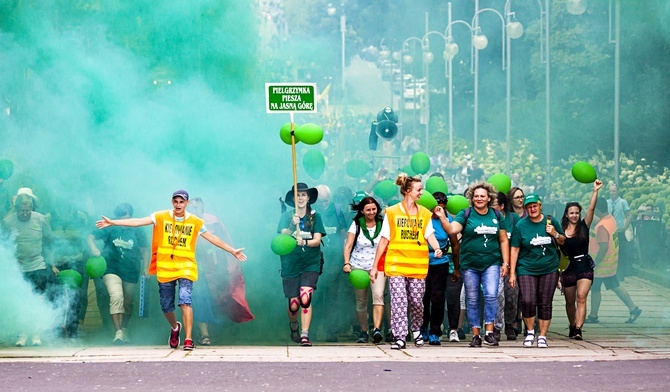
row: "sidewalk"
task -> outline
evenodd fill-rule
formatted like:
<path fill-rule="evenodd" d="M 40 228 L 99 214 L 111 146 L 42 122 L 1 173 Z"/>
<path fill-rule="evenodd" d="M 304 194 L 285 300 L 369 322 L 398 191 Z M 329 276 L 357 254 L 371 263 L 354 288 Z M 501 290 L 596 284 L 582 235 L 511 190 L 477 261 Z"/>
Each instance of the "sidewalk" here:
<path fill-rule="evenodd" d="M 585 341 L 575 341 L 567 338 L 567 320 L 564 309 L 564 298 L 557 293 L 554 303 L 554 315 L 549 335 L 550 349 L 522 348 L 522 339 L 510 342 L 502 340 L 499 347 L 468 348 L 468 342 L 445 343 L 441 346 L 426 346 L 419 348 L 409 345 L 407 349 L 401 351 L 391 350 L 388 344 L 376 346 L 372 344 L 339 343 L 329 344 L 316 342 L 313 347 L 300 347 L 296 345 L 252 346 L 224 346 L 198 347 L 193 351 L 174 350 L 161 346 L 87 346 L 4 348 L 0 350 L 0 362 L 157 362 L 194 361 L 257 362 L 427 362 L 508 362 L 599 361 L 643 359 L 670 359 L 670 289 L 643 279 L 630 277 L 622 283 L 643 312 L 639 319 L 633 324 L 625 324 L 629 312 L 612 292 L 604 290 L 599 324 L 588 324 L 583 327 Z"/>

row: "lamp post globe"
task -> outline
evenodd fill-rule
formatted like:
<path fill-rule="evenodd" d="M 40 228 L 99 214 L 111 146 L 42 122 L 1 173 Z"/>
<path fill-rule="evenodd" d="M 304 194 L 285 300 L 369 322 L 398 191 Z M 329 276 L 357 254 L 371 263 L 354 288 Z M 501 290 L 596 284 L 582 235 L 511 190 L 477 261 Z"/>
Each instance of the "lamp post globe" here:
<path fill-rule="evenodd" d="M 472 37 L 473 46 L 478 50 L 482 50 L 486 48 L 488 44 L 488 40 L 486 36 L 481 34 L 478 34 Z"/>
<path fill-rule="evenodd" d="M 507 33 L 511 39 L 517 39 L 519 38 L 523 35 L 524 29 L 523 25 L 520 22 L 516 21 L 512 21 L 514 22 L 510 22 L 507 26 Z"/>
<path fill-rule="evenodd" d="M 567 0 L 566 3 L 567 12 L 573 15 L 582 15 L 586 10 L 588 6 L 588 4 L 587 0 Z"/>

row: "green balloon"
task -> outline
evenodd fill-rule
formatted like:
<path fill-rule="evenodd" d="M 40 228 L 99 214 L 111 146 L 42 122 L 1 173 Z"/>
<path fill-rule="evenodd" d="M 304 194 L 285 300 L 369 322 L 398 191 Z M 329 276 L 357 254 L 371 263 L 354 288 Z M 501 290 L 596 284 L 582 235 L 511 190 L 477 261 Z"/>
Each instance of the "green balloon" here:
<path fill-rule="evenodd" d="M 426 182 L 425 189 L 432 194 L 436 192 L 440 192 L 448 194 L 448 188 L 446 182 L 440 177 L 434 176 L 436 177 L 430 177 Z"/>
<path fill-rule="evenodd" d="M 322 153 L 318 150 L 308 150 L 303 157 L 303 166 L 308 175 L 317 180 L 323 173 L 325 169 L 325 159 Z"/>
<path fill-rule="evenodd" d="M 363 178 L 369 173 L 371 169 L 367 162 L 360 160 L 354 160 L 347 162 L 345 166 L 347 175 L 354 178 Z"/>
<path fill-rule="evenodd" d="M 597 175 L 595 169 L 588 162 L 580 161 L 574 164 L 571 169 L 572 176 L 580 183 L 592 183 L 597 179 Z"/>
<path fill-rule="evenodd" d="M 411 164 L 405 166 L 400 169 L 400 172 L 406 173 L 409 177 L 414 176 L 417 174 L 412 168 Z"/>
<path fill-rule="evenodd" d="M 102 276 L 106 272 L 107 264 L 105 259 L 101 255 L 96 257 L 92 257 L 87 260 L 85 267 L 87 274 L 92 278 L 98 278 Z"/>
<path fill-rule="evenodd" d="M 0 160 L 0 179 L 4 180 L 8 179 L 12 176 L 14 171 L 14 167 L 13 163 L 9 160 Z"/>
<path fill-rule="evenodd" d="M 448 197 L 447 204 L 447 210 L 453 215 L 455 215 L 462 210 L 470 206 L 469 200 L 465 197 L 461 195 L 454 195 Z"/>
<path fill-rule="evenodd" d="M 430 160 L 429 156 L 425 153 L 421 152 L 416 152 L 418 153 L 413 154 L 410 161 L 410 164 L 413 171 L 418 174 L 425 174 L 429 171 L 430 167 Z"/>
<path fill-rule="evenodd" d="M 417 204 L 421 205 L 429 210 L 431 210 L 436 207 L 438 203 L 431 193 L 425 190 L 417 201 Z"/>
<path fill-rule="evenodd" d="M 495 174 L 488 178 L 487 182 L 495 187 L 496 190 L 500 192 L 507 193 L 511 188 L 511 179 L 506 175 L 502 173 L 497 173 L 499 174 Z"/>
<path fill-rule="evenodd" d="M 356 269 L 349 272 L 349 279 L 353 287 L 357 289 L 365 289 L 369 286 L 370 282 L 370 275 L 364 270 Z"/>
<path fill-rule="evenodd" d="M 283 234 L 279 234 L 273 238 L 270 245 L 273 252 L 274 253 L 280 256 L 288 255 L 293 251 L 296 246 L 296 239 L 289 235 Z"/>
<path fill-rule="evenodd" d="M 78 271 L 70 269 L 59 271 L 58 275 L 58 279 L 60 283 L 71 288 L 77 288 L 81 286 L 83 280 L 81 275 Z"/>
<path fill-rule="evenodd" d="M 309 145 L 314 145 L 319 143 L 323 138 L 323 132 L 322 128 L 318 125 L 313 123 L 307 123 L 300 126 L 295 129 L 295 137 L 302 142 Z"/>
<path fill-rule="evenodd" d="M 386 200 L 391 198 L 397 195 L 399 189 L 397 185 L 391 180 L 383 180 L 376 184 L 373 190 L 374 194 L 380 197 L 381 199 Z"/>
<path fill-rule="evenodd" d="M 281 140 L 288 145 L 292 145 L 291 130 L 291 123 L 289 122 L 283 125 L 280 129 L 279 135 Z M 294 125 L 294 130 L 298 127 L 295 123 Z M 296 143 L 300 141 L 296 139 Z"/>

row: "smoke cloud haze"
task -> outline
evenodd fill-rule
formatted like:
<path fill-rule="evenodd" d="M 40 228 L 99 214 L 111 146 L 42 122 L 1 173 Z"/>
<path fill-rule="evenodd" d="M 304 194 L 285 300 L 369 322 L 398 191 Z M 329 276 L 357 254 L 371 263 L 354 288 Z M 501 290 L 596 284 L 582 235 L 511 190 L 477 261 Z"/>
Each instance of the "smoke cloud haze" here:
<path fill-rule="evenodd" d="M 218 343 L 284 343 L 288 333 L 279 259 L 270 249 L 280 215 L 280 201 L 293 184 L 292 149 L 278 138 L 279 128 L 289 121 L 289 114 L 266 114 L 264 90 L 265 82 L 314 82 L 320 95 L 318 114 L 295 114 L 295 124 L 318 123 L 326 135 L 319 145 L 297 144 L 297 178 L 311 187 L 326 183 L 345 213 L 355 191 L 373 192 L 374 174 L 385 168 L 390 179 L 409 164 L 412 153 L 424 151 L 433 158 L 431 171 L 445 175 L 450 192 L 461 193 L 466 184 L 459 179 L 460 165 L 474 155 L 487 176 L 505 171 L 506 80 L 501 19 L 489 11 L 479 16 L 480 32 L 488 37 L 488 48 L 479 52 L 479 151 L 473 151 L 474 91 L 469 29 L 455 24 L 452 37 L 460 49 L 453 62 L 453 102 L 448 101 L 443 38 L 432 34 L 427 45 L 435 59 L 425 67 L 422 46 L 409 37 L 423 38 L 427 31 L 446 32 L 448 8 L 443 0 L 347 0 L 342 2 L 290 0 L 225 1 L 207 0 L 68 1 L 0 0 L 0 159 L 13 162 L 13 175 L 0 184 L 11 198 L 22 187 L 30 187 L 39 199 L 35 210 L 49 216 L 56 236 L 66 236 L 66 221 L 80 212 L 86 235 L 95 231 L 94 223 L 101 215 L 110 216 L 119 203 L 131 203 L 136 218 L 169 208 L 172 191 L 182 189 L 204 200 L 205 212 L 218 216 L 227 227 L 233 247 L 244 247 L 249 260 L 242 264 L 248 302 L 256 320 L 236 324 L 221 315 L 210 331 Z M 523 184 L 533 185 L 538 174 L 549 178 L 558 217 L 566 200 L 588 201 L 590 187 L 574 182 L 569 166 L 577 160 L 591 161 L 603 181 L 614 181 L 614 45 L 610 42 L 608 1 L 591 0 L 584 15 L 568 14 L 564 1 L 551 0 L 551 138 L 545 143 L 545 68 L 538 0 L 520 0 L 511 2 L 516 18 L 524 24 L 524 36 L 511 42 L 511 171 L 520 173 Z M 670 220 L 668 137 L 670 68 L 670 4 L 661 0 L 622 1 L 620 140 L 622 197 L 630 203 L 635 220 L 638 208 L 655 208 L 664 228 Z M 11 239 L 0 243 L 0 311 L 14 321 L 0 336 L 0 345 L 12 345 L 18 333 L 34 327 L 56 342 L 64 298 L 57 300 L 55 308 L 31 290 L 21 276 Z M 137 318 L 137 301 L 130 324 L 135 331 L 133 344 L 164 344 L 164 335 L 156 336 L 156 328 L 167 328 L 159 307 L 155 278 L 150 285 L 149 318 Z M 367 148 L 372 123 L 386 104 L 400 114 L 400 133 L 391 142 L 380 140 L 378 152 Z M 428 90 L 429 103 L 413 109 L 398 94 L 416 93 L 399 85 L 400 60 L 395 54 L 412 56 L 401 73 L 412 75 L 414 87 Z M 110 345 L 110 328 L 84 322 L 84 339 Z M 474 1 L 452 1 L 452 19 L 472 22 Z M 323 331 L 324 314 L 331 310 L 326 303 L 314 306 L 314 330 Z M 345 163 L 360 159 L 369 167 L 365 176 L 350 175 Z M 453 104 L 454 161 L 449 163 L 449 104 Z M 324 156 L 321 172 L 302 160 L 312 150 Z M 503 11 L 504 0 L 480 0 L 479 7 Z M 666 264 L 641 258 L 640 263 L 667 273 Z M 50 251 L 77 253 L 57 240 Z M 342 311 L 342 319 L 353 318 L 353 304 Z M 89 310 L 98 311 L 98 304 L 91 296 Z M 346 14 L 345 33 L 339 28 Z"/>

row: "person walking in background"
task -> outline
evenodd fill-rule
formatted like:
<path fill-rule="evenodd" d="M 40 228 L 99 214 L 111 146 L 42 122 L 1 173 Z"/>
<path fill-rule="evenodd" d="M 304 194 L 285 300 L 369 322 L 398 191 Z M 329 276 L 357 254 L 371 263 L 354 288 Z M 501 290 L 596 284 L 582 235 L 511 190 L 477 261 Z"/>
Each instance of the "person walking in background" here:
<path fill-rule="evenodd" d="M 498 294 L 499 278 L 507 276 L 509 269 L 509 243 L 505 223 L 505 217 L 491 207 L 496 196 L 493 186 L 487 183 L 481 182 L 470 186 L 466 192 L 466 196 L 469 200 L 470 206 L 457 214 L 450 224 L 446 218 L 439 218 L 448 235 L 455 235 L 461 232 L 460 265 L 465 291 L 466 309 L 473 335 L 470 347 L 481 347 L 482 343 L 481 331 L 480 290 L 484 292 L 484 325 L 486 333 L 483 340 L 486 345 L 493 346 L 500 345 L 493 335 L 494 329 L 494 322 L 498 307 Z"/>
<path fill-rule="evenodd" d="M 412 336 L 415 346 L 421 347 L 424 343 L 420 330 L 423 320 L 423 298 L 425 291 L 425 280 L 428 270 L 429 256 L 427 243 L 433 248 L 435 257 L 440 259 L 442 251 L 435 237 L 431 219 L 431 212 L 416 203 L 424 188 L 419 178 L 410 177 L 401 172 L 394 183 L 399 186 L 403 200 L 399 203 L 387 208 L 381 230 L 381 234 L 370 276 L 372 282 L 379 278 L 379 262 L 386 249 L 384 272 L 388 278 L 391 301 L 391 327 L 395 340 L 390 349 L 400 350 L 406 348 L 405 338 L 408 332 L 408 304 Z"/>
<path fill-rule="evenodd" d="M 631 223 L 633 216 L 629 205 L 627 201 L 620 197 L 618 185 L 610 182 L 609 189 L 609 193 L 610 197 L 607 201 L 607 209 L 609 214 L 613 215 L 617 225 L 617 234 L 619 246 L 619 256 L 620 264 L 617 271 L 619 280 L 623 280 L 627 276 L 631 275 L 633 271 L 632 265 L 633 263 L 633 252 L 632 245 L 626 237 L 625 233 Z"/>
<path fill-rule="evenodd" d="M 344 262 L 343 271 L 348 274 L 355 270 L 363 270 L 370 274 L 379 242 L 382 225 L 381 208 L 378 202 L 372 197 L 366 196 L 358 203 L 352 203 L 351 208 L 356 214 L 348 231 L 343 253 Z M 384 312 L 384 292 L 386 280 L 382 271 L 380 271 L 376 280 L 369 285 L 372 293 L 372 304 L 373 326 L 372 339 L 375 344 L 382 342 L 383 335 L 380 329 Z M 368 324 L 368 289 L 354 289 L 357 316 L 361 331 L 357 343 L 367 343 L 369 339 Z"/>
<path fill-rule="evenodd" d="M 326 234 L 322 239 L 324 263 L 323 272 L 319 279 L 322 287 L 315 295 L 315 301 L 323 309 L 330 309 L 323 320 L 323 325 L 326 332 L 326 342 L 337 342 L 339 332 L 345 324 L 349 327 L 349 323 L 342 322 L 348 319 L 348 313 L 344 313 L 347 308 L 345 299 L 350 292 L 345 276 L 342 272 L 343 254 L 343 248 L 346 238 L 346 232 L 349 225 L 345 220 L 343 211 L 331 201 L 331 192 L 328 186 L 322 184 L 316 186 L 318 194 L 318 199 L 313 205 L 314 210 L 321 216 Z"/>
<path fill-rule="evenodd" d="M 200 270 L 198 282 L 193 286 L 194 321 L 199 330 L 198 345 L 211 346 L 211 340 L 209 326 L 213 323 L 217 323 L 221 321 L 217 316 L 219 308 L 231 320 L 238 323 L 250 321 L 254 319 L 247 302 L 244 279 L 240 266 L 240 262 L 228 253 L 207 242 L 202 244 L 197 248 L 196 255 Z M 206 213 L 204 201 L 199 197 L 195 197 L 190 200 L 187 210 L 204 220 L 207 229 L 225 242 L 232 243 L 231 238 L 223 222 L 213 214 Z"/>
<path fill-rule="evenodd" d="M 149 267 L 149 274 L 157 275 L 161 307 L 164 315 L 171 327 L 169 345 L 173 349 L 179 347 L 181 341 L 180 334 L 182 323 L 176 320 L 174 311 L 175 307 L 175 290 L 179 284 L 178 304 L 182 311 L 182 317 L 185 331 L 184 350 L 193 350 L 195 346 L 192 339 L 193 314 L 192 307 L 192 290 L 193 284 L 198 278 L 198 268 L 196 260 L 196 247 L 198 236 L 202 237 L 214 245 L 232 254 L 239 260 L 243 261 L 247 259 L 242 249 L 234 248 L 207 230 L 202 219 L 186 211 L 189 201 L 189 193 L 184 190 L 176 190 L 172 196 L 173 209 L 155 212 L 149 216 L 141 218 L 110 219 L 105 216 L 96 222 L 96 226 L 100 229 L 112 226 L 139 227 L 153 224 L 152 249 L 151 261 Z"/>
<path fill-rule="evenodd" d="M 51 228 L 45 216 L 33 210 L 35 197 L 31 190 L 30 194 L 23 193 L 17 195 L 14 206 L 14 211 L 6 216 L 2 221 L 2 227 L 6 235 L 12 235 L 16 244 L 16 257 L 24 277 L 32 286 L 37 293 L 46 296 L 49 300 L 53 300 L 53 295 L 48 291 L 55 282 L 55 277 L 60 271 L 44 257 L 45 247 L 51 243 L 53 238 Z M 28 334 L 20 333 L 15 345 L 20 348 L 27 344 Z M 42 344 L 41 338 L 38 331 L 33 331 L 31 343 L 36 347 Z"/>
<path fill-rule="evenodd" d="M 130 342 L 130 338 L 128 330 L 128 324 L 132 314 L 134 293 L 141 271 L 146 274 L 149 258 L 148 242 L 143 231 L 121 226 L 113 226 L 104 230 L 100 230 L 88 236 L 87 241 L 91 255 L 95 257 L 102 255 L 106 261 L 107 269 L 102 278 L 109 294 L 110 302 L 109 311 L 115 330 L 114 344 L 126 344 Z M 121 203 L 114 210 L 114 219 L 127 219 L 133 216 L 133 206 L 127 203 Z M 102 251 L 96 244 L 96 240 L 100 240 L 103 246 Z"/>
<path fill-rule="evenodd" d="M 561 282 L 564 292 L 566 304 L 566 311 L 569 323 L 569 337 L 578 340 L 583 340 L 582 329 L 586 315 L 586 300 L 594 278 L 594 263 L 589 253 L 589 232 L 598 198 L 598 192 L 604 184 L 596 179 L 585 218 L 581 219 L 582 206 L 576 202 L 567 203 L 561 222 L 561 226 L 567 236 L 561 248 L 564 254 L 568 256 L 570 263 L 561 276 Z"/>
<path fill-rule="evenodd" d="M 507 194 L 508 202 L 509 203 L 507 207 L 509 212 L 514 212 L 519 218 L 523 218 L 527 216 L 527 213 L 523 205 L 525 197 L 525 193 L 521 188 L 517 187 L 512 187 Z"/>
<path fill-rule="evenodd" d="M 312 343 L 309 338 L 309 330 L 312 319 L 312 297 L 322 270 L 321 240 L 326 234 L 321 215 L 314 211 L 311 206 L 318 198 L 318 191 L 314 188 L 310 188 L 304 183 L 298 183 L 285 196 L 286 205 L 296 208 L 283 213 L 280 219 L 277 231 L 281 234 L 291 235 L 296 238 L 297 245 L 293 251 L 287 255 L 281 256 L 281 273 L 284 294 L 288 301 L 288 314 L 291 340 L 303 346 L 310 347 Z M 300 324 L 298 322 L 298 313 L 301 307 Z M 294 193 L 297 189 L 297 200 L 294 200 Z"/>
<path fill-rule="evenodd" d="M 535 340 L 535 319 L 537 313 L 539 328 L 539 334 L 537 341 L 537 348 L 548 348 L 547 334 L 552 318 L 552 305 L 554 293 L 557 287 L 559 258 L 557 245 L 563 245 L 565 236 L 557 220 L 549 215 L 545 216 L 542 212 L 542 202 L 538 195 L 530 194 L 525 197 L 524 205 L 529 215 L 517 223 L 511 239 L 511 259 L 510 286 L 515 287 L 518 282 L 521 300 L 521 311 L 527 332 L 523 343 L 523 347 L 532 347 Z"/>
<path fill-rule="evenodd" d="M 591 300 L 591 307 L 589 315 L 584 323 L 599 323 L 598 313 L 602 299 L 601 286 L 605 285 L 606 289 L 613 291 L 617 296 L 628 308 L 630 314 L 626 323 L 630 324 L 635 322 L 643 311 L 635 305 L 627 290 L 620 286 L 617 275 L 619 248 L 619 237 L 617 233 L 617 224 L 614 216 L 608 213 L 606 200 L 599 198 L 595 208 L 594 214 L 598 221 L 593 231 L 590 235 L 592 238 L 589 244 L 589 252 L 595 263 L 594 277 Z"/>
<path fill-rule="evenodd" d="M 460 282 L 459 247 L 458 237 L 454 235 L 449 236 L 442 226 L 440 214 L 444 215 L 448 196 L 442 192 L 434 192 L 433 196 L 441 209 L 433 208 L 432 223 L 435 233 L 435 237 L 439 244 L 442 251 L 442 257 L 436 258 L 434 248 L 429 247 L 429 262 L 428 273 L 426 277 L 426 287 L 423 300 L 424 310 L 423 323 L 421 329 L 424 340 L 428 340 L 430 345 L 441 345 L 442 327 L 444 319 L 446 304 L 446 294 L 447 285 L 456 286 L 456 282 Z M 452 295 L 451 314 L 448 319 L 449 323 L 450 337 L 458 339 L 457 329 L 458 321 L 458 315 L 460 308 L 459 302 L 460 284 L 458 290 L 454 287 L 450 287 Z M 451 221 L 451 217 L 447 215 L 447 219 Z"/>
<path fill-rule="evenodd" d="M 516 340 L 518 333 L 516 328 L 519 315 L 518 309 L 519 295 L 518 287 L 511 287 L 509 283 L 509 274 L 499 280 L 498 294 L 498 311 L 494 323 L 494 337 L 499 341 L 503 326 L 507 340 Z M 498 192 L 496 198 L 491 207 L 499 211 L 505 218 L 505 229 L 509 240 L 511 238 L 514 228 L 516 224 L 520 219 L 516 213 L 507 210 L 508 204 L 508 199 L 506 194 L 502 192 Z"/>

